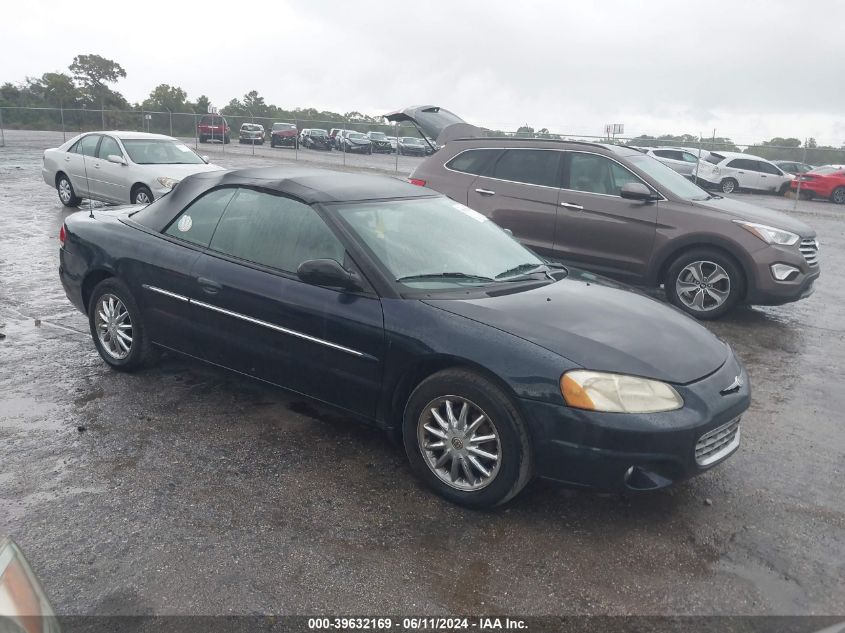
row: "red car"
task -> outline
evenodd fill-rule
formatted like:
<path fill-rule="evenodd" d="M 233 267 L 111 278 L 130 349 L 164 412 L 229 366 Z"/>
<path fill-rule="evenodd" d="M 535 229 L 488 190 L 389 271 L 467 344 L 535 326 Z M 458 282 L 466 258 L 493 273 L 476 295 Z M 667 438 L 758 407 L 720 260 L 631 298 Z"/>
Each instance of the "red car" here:
<path fill-rule="evenodd" d="M 202 116 L 197 127 L 197 131 L 200 143 L 204 143 L 210 140 L 221 140 L 225 143 L 230 143 L 230 127 L 223 116 L 209 114 Z"/>
<path fill-rule="evenodd" d="M 801 175 L 790 182 L 791 190 L 796 191 L 800 181 L 800 194 L 809 198 L 817 197 L 826 198 L 837 204 L 845 204 L 845 166 L 833 166 L 829 165 L 817 168 Z"/>
<path fill-rule="evenodd" d="M 271 147 L 285 147 L 298 148 L 298 130 L 295 124 L 278 122 L 272 124 L 271 135 Z"/>

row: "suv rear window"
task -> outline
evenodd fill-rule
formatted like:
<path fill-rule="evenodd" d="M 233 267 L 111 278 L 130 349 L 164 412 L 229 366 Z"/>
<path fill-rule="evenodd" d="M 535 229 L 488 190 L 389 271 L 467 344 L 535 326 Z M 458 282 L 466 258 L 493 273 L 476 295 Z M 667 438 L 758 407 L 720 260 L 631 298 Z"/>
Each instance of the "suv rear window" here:
<path fill-rule="evenodd" d="M 496 164 L 493 173 L 494 178 L 522 183 L 552 187 L 559 187 L 559 169 L 561 152 L 553 150 L 508 149 Z"/>
<path fill-rule="evenodd" d="M 452 170 L 464 173 L 476 175 L 486 175 L 489 171 L 490 166 L 500 154 L 502 150 L 494 149 L 470 149 L 459 154 L 446 163 L 446 167 Z"/>
<path fill-rule="evenodd" d="M 717 153 L 711 152 L 706 158 L 705 160 L 713 164 L 718 164 L 723 161 L 725 157 Z"/>

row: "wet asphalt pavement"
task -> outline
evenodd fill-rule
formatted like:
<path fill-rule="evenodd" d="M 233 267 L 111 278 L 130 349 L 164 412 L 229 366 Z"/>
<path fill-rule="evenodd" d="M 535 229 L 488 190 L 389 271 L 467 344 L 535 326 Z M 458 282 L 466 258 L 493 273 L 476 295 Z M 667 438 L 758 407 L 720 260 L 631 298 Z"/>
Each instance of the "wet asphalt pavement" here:
<path fill-rule="evenodd" d="M 286 393 L 179 357 L 165 356 L 159 366 L 131 376 L 111 371 L 97 356 L 84 319 L 66 300 L 57 275 L 59 226 L 69 213 L 40 178 L 41 151 L 61 143 L 61 133 L 6 132 L 6 148 L 0 148 L 0 399 L 0 532 L 18 540 L 60 614 L 229 614 L 233 613 L 448 614 L 845 614 L 845 389 L 845 207 L 801 201 L 796 215 L 814 226 L 820 235 L 822 273 L 815 295 L 795 305 L 740 310 L 708 327 L 731 344 L 748 368 L 753 384 L 753 402 L 743 421 L 743 442 L 739 452 L 720 467 L 666 491 L 628 498 L 570 490 L 536 481 L 508 507 L 491 513 L 459 509 L 428 492 L 412 476 L 402 451 L 380 434 Z M 228 167 L 275 163 L 293 151 L 233 147 L 208 149 L 213 161 Z M 743 195 L 742 199 L 792 211 L 791 199 Z M 394 158 L 384 156 L 366 166 L 392 170 Z M 401 159 L 405 175 L 415 159 Z"/>

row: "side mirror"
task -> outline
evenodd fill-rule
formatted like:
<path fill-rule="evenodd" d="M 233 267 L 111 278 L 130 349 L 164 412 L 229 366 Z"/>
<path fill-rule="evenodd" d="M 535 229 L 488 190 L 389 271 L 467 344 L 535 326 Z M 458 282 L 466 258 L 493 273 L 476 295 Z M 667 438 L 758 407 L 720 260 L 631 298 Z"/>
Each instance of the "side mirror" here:
<path fill-rule="evenodd" d="M 121 156 L 115 155 L 111 154 L 113 155 L 108 155 L 107 160 L 112 163 L 120 164 L 126 166 L 127 164 L 126 160 Z"/>
<path fill-rule="evenodd" d="M 642 183 L 634 182 L 630 182 L 623 185 L 620 194 L 621 197 L 625 199 L 636 200 L 644 202 L 651 202 L 659 199 L 658 195 Z"/>
<path fill-rule="evenodd" d="M 297 269 L 297 276 L 303 281 L 310 284 L 348 290 L 361 290 L 362 286 L 357 275 L 345 269 L 336 261 L 332 259 L 315 259 L 302 262 Z"/>

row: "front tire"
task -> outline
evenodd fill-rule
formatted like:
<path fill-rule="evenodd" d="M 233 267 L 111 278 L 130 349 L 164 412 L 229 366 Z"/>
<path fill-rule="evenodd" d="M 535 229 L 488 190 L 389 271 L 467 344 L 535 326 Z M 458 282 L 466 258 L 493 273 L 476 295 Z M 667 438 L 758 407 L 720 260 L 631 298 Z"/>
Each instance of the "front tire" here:
<path fill-rule="evenodd" d="M 116 278 L 108 278 L 98 284 L 93 291 L 88 309 L 90 331 L 96 347 L 102 359 L 114 369 L 122 371 L 134 371 L 147 364 L 153 363 L 158 358 L 158 352 L 151 344 L 141 318 L 140 310 L 127 286 Z"/>
<path fill-rule="evenodd" d="M 82 199 L 76 195 L 71 182 L 65 174 L 61 174 L 57 180 L 56 185 L 57 190 L 61 203 L 66 207 L 75 207 L 79 205 Z"/>
<path fill-rule="evenodd" d="M 664 285 L 668 300 L 674 305 L 697 319 L 706 320 L 719 318 L 732 309 L 745 294 L 745 278 L 739 266 L 733 258 L 719 250 L 708 248 L 696 248 L 682 254 L 674 260 L 668 269 Z"/>
<path fill-rule="evenodd" d="M 732 178 L 726 178 L 721 181 L 720 185 L 720 189 L 722 193 L 728 194 L 736 192 L 739 188 L 738 182 Z"/>
<path fill-rule="evenodd" d="M 845 204 L 845 187 L 840 186 L 835 189 L 832 193 L 830 199 L 833 203 L 840 204 Z"/>
<path fill-rule="evenodd" d="M 131 200 L 131 204 L 150 204 L 154 199 L 152 192 L 148 187 L 142 185 L 135 188 L 132 193 Z"/>
<path fill-rule="evenodd" d="M 437 493 L 452 502 L 472 508 L 489 508 L 506 503 L 523 489 L 532 476 L 532 452 L 526 428 L 520 414 L 504 391 L 485 377 L 466 369 L 449 369 L 437 373 L 422 381 L 411 394 L 405 409 L 403 423 L 403 441 L 406 453 L 415 474 Z"/>

